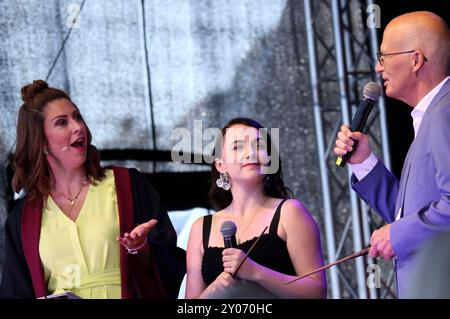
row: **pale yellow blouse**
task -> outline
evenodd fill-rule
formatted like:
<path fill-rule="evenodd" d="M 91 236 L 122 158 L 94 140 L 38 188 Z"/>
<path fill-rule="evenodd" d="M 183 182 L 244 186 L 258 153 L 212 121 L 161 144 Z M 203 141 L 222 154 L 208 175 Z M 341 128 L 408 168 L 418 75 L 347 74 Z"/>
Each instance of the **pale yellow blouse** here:
<path fill-rule="evenodd" d="M 107 298 L 121 298 L 120 263 L 120 245 L 116 239 L 120 232 L 119 223 L 119 218 L 113 170 L 106 170 L 106 178 L 95 186 L 90 184 L 85 201 L 78 217 L 74 223 L 63 213 L 50 196 L 48 198 L 46 208 L 44 204 L 39 246 L 39 251 L 45 274 L 46 281 L 49 293 L 54 294 L 70 291 L 84 298 L 102 299 Z"/>

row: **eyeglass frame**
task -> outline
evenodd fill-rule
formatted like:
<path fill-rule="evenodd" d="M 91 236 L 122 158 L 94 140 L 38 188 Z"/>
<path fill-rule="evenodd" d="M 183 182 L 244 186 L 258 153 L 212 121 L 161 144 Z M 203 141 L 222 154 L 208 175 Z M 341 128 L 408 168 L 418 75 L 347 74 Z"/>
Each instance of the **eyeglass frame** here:
<path fill-rule="evenodd" d="M 416 52 L 414 51 L 418 51 L 421 52 L 424 58 L 424 61 L 427 62 L 428 60 L 425 56 L 420 50 L 414 49 L 415 50 L 410 50 L 406 51 L 389 53 L 384 53 L 378 52 L 376 53 L 378 61 L 379 62 L 381 66 L 385 66 L 384 65 L 382 61 L 382 58 L 385 56 L 397 55 L 402 54 L 410 54 Z"/>

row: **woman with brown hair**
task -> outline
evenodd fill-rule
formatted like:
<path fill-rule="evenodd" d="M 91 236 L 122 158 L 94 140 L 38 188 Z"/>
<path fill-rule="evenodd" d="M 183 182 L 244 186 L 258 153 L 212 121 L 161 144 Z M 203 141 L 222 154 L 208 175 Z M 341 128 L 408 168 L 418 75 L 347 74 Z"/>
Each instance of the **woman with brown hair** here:
<path fill-rule="evenodd" d="M 99 152 L 91 143 L 92 136 L 78 109 L 67 94 L 61 90 L 50 87 L 44 80 L 37 80 L 21 89 L 23 103 L 19 110 L 16 145 L 13 164 L 14 170 L 13 187 L 16 192 L 24 191 L 27 195 L 18 202 L 15 209 L 8 217 L 5 229 L 6 237 L 6 255 L 0 291 L 0 296 L 6 298 L 38 298 L 70 291 L 83 298 L 176 298 L 180 284 L 185 272 L 184 251 L 176 247 L 176 234 L 167 213 L 160 203 L 158 194 L 137 170 L 118 167 L 107 169 L 101 168 Z"/>
<path fill-rule="evenodd" d="M 187 275 L 186 298 L 324 298 L 326 294 L 325 272 L 320 272 L 286 286 L 285 283 L 322 266 L 323 260 L 318 227 L 310 214 L 301 202 L 291 197 L 283 182 L 281 161 L 268 133 L 258 122 L 247 118 L 234 118 L 222 130 L 222 135 L 217 139 L 212 167 L 212 182 L 209 199 L 218 212 L 198 219 L 193 225 L 190 234 L 187 251 Z M 236 225 L 236 245 L 232 248 L 224 248 L 224 240 L 220 229 L 231 222 Z M 244 257 L 266 226 L 269 230 L 262 235 L 247 258 Z M 278 162 L 278 167 L 271 165 Z"/>

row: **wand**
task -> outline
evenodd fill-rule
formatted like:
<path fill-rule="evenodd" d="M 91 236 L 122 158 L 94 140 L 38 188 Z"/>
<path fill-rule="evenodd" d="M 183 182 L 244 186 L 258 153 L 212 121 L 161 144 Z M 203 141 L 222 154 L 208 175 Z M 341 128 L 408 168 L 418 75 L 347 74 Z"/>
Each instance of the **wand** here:
<path fill-rule="evenodd" d="M 294 282 L 304 278 L 321 271 L 332 267 L 333 266 L 337 265 L 352 259 L 365 255 L 369 252 L 370 248 L 371 247 L 367 247 L 360 251 L 353 253 L 353 254 L 343 258 L 330 264 L 321 267 L 305 275 L 296 278 L 290 281 L 285 283 L 285 285 L 287 285 Z"/>

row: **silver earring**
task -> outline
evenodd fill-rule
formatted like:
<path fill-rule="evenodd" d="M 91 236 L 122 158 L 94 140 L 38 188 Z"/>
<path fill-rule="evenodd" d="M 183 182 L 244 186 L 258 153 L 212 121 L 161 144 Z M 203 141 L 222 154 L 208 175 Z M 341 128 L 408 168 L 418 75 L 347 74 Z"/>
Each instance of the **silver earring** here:
<path fill-rule="evenodd" d="M 223 189 L 227 191 L 230 189 L 231 185 L 229 179 L 229 174 L 225 172 L 226 173 L 220 173 L 220 175 L 218 179 L 216 180 L 216 184 L 218 187 Z"/>
<path fill-rule="evenodd" d="M 44 148 L 43 153 L 46 155 L 44 156 L 48 156 L 49 153 L 46 148 L 45 150 Z"/>

